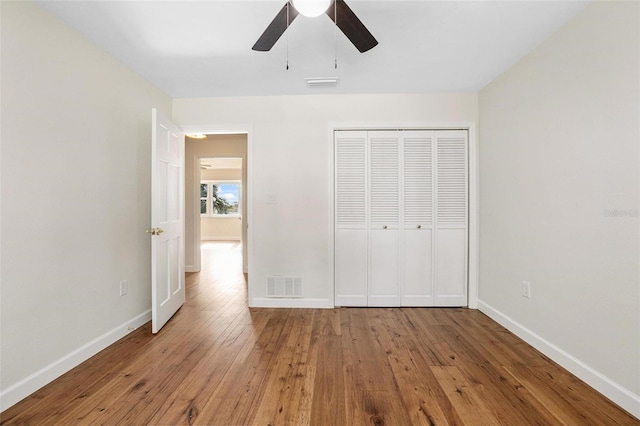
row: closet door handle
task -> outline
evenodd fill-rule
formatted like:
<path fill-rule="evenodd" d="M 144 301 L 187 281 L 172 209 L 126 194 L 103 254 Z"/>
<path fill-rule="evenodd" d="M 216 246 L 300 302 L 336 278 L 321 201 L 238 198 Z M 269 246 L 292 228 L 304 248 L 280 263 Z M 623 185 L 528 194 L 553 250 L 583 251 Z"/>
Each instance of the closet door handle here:
<path fill-rule="evenodd" d="M 421 229 L 422 228 L 421 225 L 417 225 L 417 229 Z"/>
<path fill-rule="evenodd" d="M 385 225 L 384 224 L 383 229 L 387 229 L 387 225 Z"/>

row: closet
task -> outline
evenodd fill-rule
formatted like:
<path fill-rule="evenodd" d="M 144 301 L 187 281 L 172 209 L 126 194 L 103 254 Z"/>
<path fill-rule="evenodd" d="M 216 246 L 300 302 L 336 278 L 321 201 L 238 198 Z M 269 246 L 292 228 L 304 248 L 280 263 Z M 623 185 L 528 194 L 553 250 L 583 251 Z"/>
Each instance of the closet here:
<path fill-rule="evenodd" d="M 335 169 L 335 306 L 467 306 L 468 186 L 468 136 L 466 130 L 387 130 L 353 131 L 335 131 L 334 137 Z"/>

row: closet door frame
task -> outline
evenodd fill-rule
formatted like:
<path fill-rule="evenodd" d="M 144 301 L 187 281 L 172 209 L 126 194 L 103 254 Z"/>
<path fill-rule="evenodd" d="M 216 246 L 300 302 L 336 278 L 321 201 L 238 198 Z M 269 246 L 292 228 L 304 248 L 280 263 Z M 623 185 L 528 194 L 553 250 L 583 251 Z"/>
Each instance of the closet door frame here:
<path fill-rule="evenodd" d="M 460 122 L 432 122 L 406 123 L 384 122 L 377 123 L 365 122 L 336 122 L 328 124 L 329 168 L 328 172 L 330 201 L 329 206 L 329 240 L 330 259 L 333 259 L 332 265 L 333 289 L 332 295 L 333 305 L 336 306 L 335 253 L 335 143 L 334 135 L 336 131 L 349 130 L 369 131 L 374 130 L 466 130 L 468 134 L 468 217 L 467 228 L 468 232 L 467 243 L 468 247 L 467 260 L 467 306 L 472 309 L 478 309 L 478 247 L 479 241 L 478 218 L 479 211 L 478 192 L 478 155 L 477 126 L 476 122 L 464 121 Z"/>

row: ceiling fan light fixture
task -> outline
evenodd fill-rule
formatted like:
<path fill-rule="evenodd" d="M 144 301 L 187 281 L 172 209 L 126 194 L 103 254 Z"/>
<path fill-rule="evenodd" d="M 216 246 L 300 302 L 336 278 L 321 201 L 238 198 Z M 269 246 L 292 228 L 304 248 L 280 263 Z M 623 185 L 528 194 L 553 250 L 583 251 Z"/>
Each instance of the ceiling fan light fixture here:
<path fill-rule="evenodd" d="M 311 88 L 330 87 L 336 87 L 339 81 L 339 77 L 327 77 L 325 78 L 306 78 L 304 79 L 307 86 Z"/>
<path fill-rule="evenodd" d="M 206 134 L 200 133 L 187 133 L 186 136 L 193 139 L 204 139 L 207 137 Z"/>
<path fill-rule="evenodd" d="M 293 4 L 295 8 L 298 12 L 304 16 L 309 17 L 316 17 L 321 15 L 326 12 L 329 7 L 331 0 L 293 0 Z"/>

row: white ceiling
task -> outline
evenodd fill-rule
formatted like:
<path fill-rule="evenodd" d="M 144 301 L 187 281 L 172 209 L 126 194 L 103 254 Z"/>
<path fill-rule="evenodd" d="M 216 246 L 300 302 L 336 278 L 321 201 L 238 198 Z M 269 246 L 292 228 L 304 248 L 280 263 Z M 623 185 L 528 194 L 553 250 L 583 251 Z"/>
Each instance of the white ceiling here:
<path fill-rule="evenodd" d="M 585 7 L 589 1 L 540 0 L 532 1 L 454 1 L 347 0 L 348 4 L 378 41 L 379 45 L 365 53 L 359 53 L 339 30 L 336 39 L 335 26 L 326 14 L 316 18 L 298 17 L 270 52 L 254 52 L 251 47 L 284 4 L 286 0 L 168 1 L 64 1 L 40 0 L 39 4 L 174 98 L 192 97 L 334 93 L 417 93 L 479 90 L 525 55 Z M 304 77 L 340 77 L 337 88 L 306 88 Z M 333 68 L 337 50 L 338 69 Z M 290 69 L 286 70 L 287 49 Z"/>

